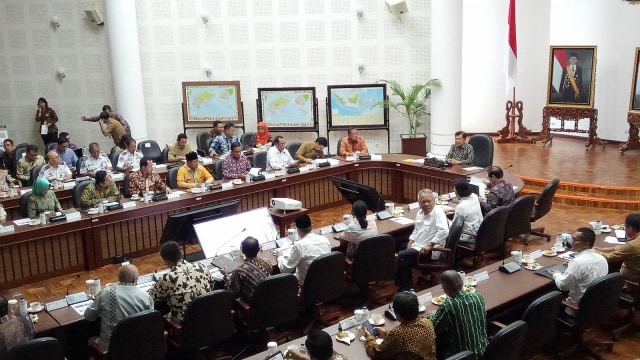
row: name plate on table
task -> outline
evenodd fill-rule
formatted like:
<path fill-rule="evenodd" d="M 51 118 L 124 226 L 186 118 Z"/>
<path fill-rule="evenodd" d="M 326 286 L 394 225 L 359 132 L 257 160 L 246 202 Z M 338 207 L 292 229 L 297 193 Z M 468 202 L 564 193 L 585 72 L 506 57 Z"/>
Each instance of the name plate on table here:
<path fill-rule="evenodd" d="M 66 299 L 62 299 L 54 301 L 45 304 L 45 307 L 48 312 L 66 307 L 68 306 Z"/>
<path fill-rule="evenodd" d="M 74 188 L 76 184 L 75 181 L 73 182 L 65 182 L 63 185 L 63 189 L 68 190 Z"/>
<path fill-rule="evenodd" d="M 153 282 L 153 273 L 148 274 L 142 275 L 138 277 L 138 284 L 143 284 L 149 282 Z"/>
<path fill-rule="evenodd" d="M 264 176 L 265 180 L 272 179 L 276 177 L 275 174 L 263 172 L 262 175 Z"/>
<path fill-rule="evenodd" d="M 180 197 L 180 194 L 176 193 L 170 193 L 172 194 L 167 194 L 167 199 L 176 199 Z"/>
<path fill-rule="evenodd" d="M 331 226 L 326 226 L 324 227 L 319 229 L 319 234 L 321 235 L 325 235 L 325 234 L 333 232 L 333 227 Z"/>
<path fill-rule="evenodd" d="M 84 316 L 85 311 L 93 302 L 93 300 L 88 300 L 83 302 L 71 305 L 70 306 L 79 314 L 77 315 Z"/>
<path fill-rule="evenodd" d="M 78 303 L 83 302 L 88 300 L 87 294 L 84 292 L 80 292 L 78 293 L 71 294 L 65 296 L 65 299 L 68 304 L 71 305 Z"/>
<path fill-rule="evenodd" d="M 429 292 L 423 295 L 418 296 L 418 300 L 419 304 L 422 303 L 426 303 L 431 302 L 431 301 L 433 297 L 431 292 Z"/>
<path fill-rule="evenodd" d="M 77 211 L 73 212 L 71 212 L 67 214 L 66 215 L 67 222 L 77 221 L 81 219 L 81 213 Z"/>
<path fill-rule="evenodd" d="M 14 232 L 15 230 L 14 226 L 12 225 L 8 225 L 10 226 L 0 226 L 0 233 L 5 233 Z"/>
<path fill-rule="evenodd" d="M 361 324 L 357 321 L 356 322 L 355 316 L 351 316 L 353 317 L 350 317 L 341 321 L 340 322 L 340 326 L 341 324 L 343 330 L 346 330 L 357 326 Z"/>
<path fill-rule="evenodd" d="M 208 165 L 213 163 L 213 159 L 205 157 L 206 158 L 201 158 L 202 160 L 202 164 L 204 165 Z"/>
<path fill-rule="evenodd" d="M 127 201 L 129 202 L 124 202 L 121 204 L 123 209 L 136 207 L 136 201 Z"/>
<path fill-rule="evenodd" d="M 261 245 L 261 249 L 264 250 L 271 250 L 276 248 L 277 246 L 277 244 L 275 240 L 273 241 L 266 242 Z"/>
<path fill-rule="evenodd" d="M 122 173 L 112 173 L 111 176 L 112 180 L 116 181 L 125 179 L 124 178 L 124 174 Z"/>
<path fill-rule="evenodd" d="M 382 156 L 381 155 L 371 154 L 371 160 L 380 161 L 382 160 Z"/>
<path fill-rule="evenodd" d="M 487 271 L 485 271 L 478 274 L 477 274 L 473 277 L 474 281 L 479 282 L 489 279 L 489 275 Z"/>
<path fill-rule="evenodd" d="M 305 166 L 299 168 L 299 172 L 303 173 L 304 172 L 308 172 L 309 170 L 309 168 Z"/>
<path fill-rule="evenodd" d="M 537 250 L 535 251 L 530 253 L 531 256 L 534 260 L 541 257 L 542 255 L 542 250 Z"/>
<path fill-rule="evenodd" d="M 233 188 L 233 183 L 231 182 L 221 183 L 221 188 L 222 190 L 229 189 Z"/>
<path fill-rule="evenodd" d="M 420 207 L 418 202 L 415 202 L 408 204 L 408 207 L 410 211 L 413 210 L 418 209 Z"/>

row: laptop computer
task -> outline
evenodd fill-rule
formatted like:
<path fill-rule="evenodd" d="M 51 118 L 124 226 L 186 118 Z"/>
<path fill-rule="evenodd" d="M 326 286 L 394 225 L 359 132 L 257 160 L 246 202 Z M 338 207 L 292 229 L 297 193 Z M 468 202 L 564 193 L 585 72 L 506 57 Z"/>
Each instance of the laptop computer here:
<path fill-rule="evenodd" d="M 212 264 L 217 267 L 220 268 L 225 268 L 229 273 L 232 272 L 240 266 L 240 263 L 237 262 L 229 258 L 230 257 L 227 254 L 218 256 L 212 260 Z"/>

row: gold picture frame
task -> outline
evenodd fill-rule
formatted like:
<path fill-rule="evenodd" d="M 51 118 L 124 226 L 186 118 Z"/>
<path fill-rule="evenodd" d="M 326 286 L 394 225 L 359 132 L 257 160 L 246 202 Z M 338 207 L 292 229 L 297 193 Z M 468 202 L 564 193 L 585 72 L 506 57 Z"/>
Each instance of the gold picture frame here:
<path fill-rule="evenodd" d="M 597 53 L 597 46 L 551 46 L 549 58 L 549 70 L 547 98 L 547 106 L 590 108 L 594 108 L 594 96 Z"/>

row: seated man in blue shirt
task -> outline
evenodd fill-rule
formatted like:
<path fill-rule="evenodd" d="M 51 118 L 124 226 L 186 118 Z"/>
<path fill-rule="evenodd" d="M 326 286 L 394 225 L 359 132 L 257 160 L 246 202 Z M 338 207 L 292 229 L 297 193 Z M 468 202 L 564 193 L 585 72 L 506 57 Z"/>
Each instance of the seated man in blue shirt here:
<path fill-rule="evenodd" d="M 73 168 L 75 167 L 77 162 L 78 158 L 74 151 L 69 148 L 69 140 L 65 137 L 58 137 L 56 152 L 60 155 L 60 160 L 64 162 L 68 167 Z"/>
<path fill-rule="evenodd" d="M 210 149 L 209 155 L 212 157 L 216 157 L 221 155 L 225 155 L 230 153 L 232 148 L 231 145 L 235 142 L 239 142 L 238 137 L 234 133 L 235 129 L 235 125 L 229 122 L 224 125 L 224 131 L 215 138 L 211 144 Z"/>

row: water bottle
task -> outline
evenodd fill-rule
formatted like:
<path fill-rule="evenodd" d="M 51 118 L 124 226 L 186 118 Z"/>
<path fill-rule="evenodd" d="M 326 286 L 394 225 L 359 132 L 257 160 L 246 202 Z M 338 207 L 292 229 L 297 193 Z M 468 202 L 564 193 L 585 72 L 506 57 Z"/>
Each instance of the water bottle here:
<path fill-rule="evenodd" d="M 360 154 L 359 150 L 358 152 L 357 150 L 354 154 L 354 160 L 359 160 Z"/>
<path fill-rule="evenodd" d="M 206 186 L 204 182 L 200 185 L 201 191 L 201 192 L 205 192 L 206 188 Z"/>
<path fill-rule="evenodd" d="M 40 223 L 41 225 L 45 225 L 46 223 L 46 216 L 44 212 L 40 213 Z"/>
<path fill-rule="evenodd" d="M 365 319 L 365 321 L 369 320 L 370 316 L 368 308 L 365 305 L 362 310 L 363 310 L 363 316 Z"/>
<path fill-rule="evenodd" d="M 98 213 L 104 213 L 104 205 L 101 200 L 101 202 L 98 203 Z"/>
<path fill-rule="evenodd" d="M 25 316 L 29 315 L 28 314 L 28 308 L 26 300 L 21 296 L 19 301 L 20 307 L 20 313 Z"/>

